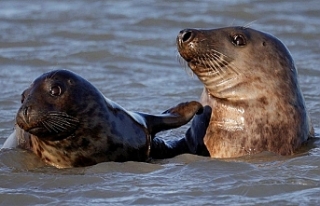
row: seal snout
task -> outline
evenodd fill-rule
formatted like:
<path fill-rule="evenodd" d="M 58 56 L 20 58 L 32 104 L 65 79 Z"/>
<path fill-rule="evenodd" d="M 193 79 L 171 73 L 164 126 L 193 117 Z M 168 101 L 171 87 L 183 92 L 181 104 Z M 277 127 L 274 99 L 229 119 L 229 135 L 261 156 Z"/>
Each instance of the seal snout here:
<path fill-rule="evenodd" d="M 194 29 L 185 29 L 180 31 L 177 37 L 176 42 L 178 50 L 182 58 L 188 62 L 191 61 L 194 56 L 195 51 L 197 46 L 197 40 L 199 32 L 198 30 Z"/>
<path fill-rule="evenodd" d="M 27 106 L 22 106 L 19 110 L 16 117 L 16 121 L 18 125 L 22 128 L 25 128 L 30 126 L 31 107 Z"/>

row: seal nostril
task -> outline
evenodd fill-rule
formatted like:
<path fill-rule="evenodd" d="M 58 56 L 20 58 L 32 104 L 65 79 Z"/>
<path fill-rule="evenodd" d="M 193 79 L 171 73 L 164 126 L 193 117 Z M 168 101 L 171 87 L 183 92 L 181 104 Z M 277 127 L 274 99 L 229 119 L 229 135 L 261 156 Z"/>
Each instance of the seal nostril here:
<path fill-rule="evenodd" d="M 182 36 L 182 41 L 185 42 L 189 40 L 191 38 L 192 34 L 190 31 L 187 31 L 183 33 Z"/>
<path fill-rule="evenodd" d="M 29 107 L 25 107 L 23 111 L 23 115 L 26 117 L 28 117 L 29 109 Z"/>

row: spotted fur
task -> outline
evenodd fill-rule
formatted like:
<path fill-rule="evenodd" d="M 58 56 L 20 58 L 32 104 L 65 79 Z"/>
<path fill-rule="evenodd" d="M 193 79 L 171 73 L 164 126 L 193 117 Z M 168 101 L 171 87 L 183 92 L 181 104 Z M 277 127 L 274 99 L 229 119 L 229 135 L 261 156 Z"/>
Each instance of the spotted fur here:
<path fill-rule="evenodd" d="M 163 114 L 157 115 L 151 115 L 135 112 L 129 112 L 114 102 L 104 97 L 95 87 L 86 80 L 79 76 L 67 70 L 57 70 L 44 74 L 35 80 L 31 86 L 22 93 L 22 104 L 17 114 L 16 121 L 16 133 L 20 147 L 30 150 L 47 163 L 59 168 L 65 168 L 91 165 L 107 161 L 146 161 L 150 158 L 151 148 L 156 155 L 161 147 L 152 147 L 152 143 L 159 144 L 153 138 L 157 132 L 178 127 L 187 123 L 202 107 L 200 103 L 196 102 L 190 102 L 182 103 L 170 109 Z M 160 140 L 163 149 L 172 148 Z M 176 149 L 174 154 L 179 154 Z M 160 158 L 167 157 L 159 155 Z"/>
<path fill-rule="evenodd" d="M 206 30 L 187 29 L 181 31 L 177 38 L 177 46 L 181 56 L 204 85 L 204 90 L 201 97 L 202 105 L 209 105 L 212 109 L 211 119 L 203 141 L 211 157 L 222 158 L 236 157 L 265 151 L 269 151 L 284 155 L 293 154 L 308 138 L 313 136 L 313 129 L 306 108 L 303 96 L 300 89 L 297 77 L 297 71 L 290 53 L 280 40 L 268 34 L 248 28 L 240 27 L 230 27 L 218 29 Z"/>

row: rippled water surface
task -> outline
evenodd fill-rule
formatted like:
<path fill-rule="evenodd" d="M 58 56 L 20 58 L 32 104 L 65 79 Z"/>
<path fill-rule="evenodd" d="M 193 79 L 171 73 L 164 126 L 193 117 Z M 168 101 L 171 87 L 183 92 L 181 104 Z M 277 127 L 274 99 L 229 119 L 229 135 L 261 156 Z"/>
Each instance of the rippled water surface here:
<path fill-rule="evenodd" d="M 0 113 L 0 146 L 12 132 L 15 114 L 20 104 L 20 94 L 34 79 L 43 73 L 55 69 L 69 69 L 85 77 L 103 92 L 108 97 L 130 110 L 137 110 L 150 113 L 159 113 L 180 102 L 198 99 L 203 85 L 178 61 L 175 39 L 180 30 L 186 28 L 213 28 L 234 25 L 244 25 L 273 34 L 279 38 L 288 46 L 299 70 L 300 83 L 317 133 L 320 127 L 320 85 L 319 55 L 320 51 L 320 5 L 318 1 L 258 1 L 242 0 L 220 1 L 201 1 L 195 2 L 165 0 L 135 1 L 91 1 L 87 0 L 71 1 L 41 1 L 5 0 L 0 2 Z M 36 157 L 29 153 L 17 150 L 0 150 L 0 204 L 5 205 L 58 204 L 63 205 L 74 204 L 78 205 L 111 204 L 151 204 L 202 205 L 207 204 L 272 205 L 320 205 L 320 149 L 317 147 L 304 154 L 291 157 L 278 157 L 268 153 L 227 161 L 189 155 L 183 155 L 151 164 L 131 162 L 121 163 L 102 163 L 91 167 L 59 170 L 42 164 Z M 158 135 L 168 139 L 182 136 L 186 130 L 187 126 L 174 130 L 161 133 Z"/>

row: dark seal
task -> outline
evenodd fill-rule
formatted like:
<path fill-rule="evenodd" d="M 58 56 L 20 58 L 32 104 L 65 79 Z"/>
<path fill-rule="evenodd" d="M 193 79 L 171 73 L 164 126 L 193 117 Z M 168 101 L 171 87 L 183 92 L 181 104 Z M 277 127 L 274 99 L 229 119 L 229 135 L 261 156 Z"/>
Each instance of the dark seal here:
<path fill-rule="evenodd" d="M 293 60 L 289 52 L 282 42 L 273 36 L 253 29 L 241 27 L 229 27 L 209 30 L 186 29 L 181 31 L 177 38 L 177 47 L 181 56 L 204 85 L 201 101 L 202 105 L 209 105 L 212 109 L 211 118 L 203 140 L 191 138 L 194 146 L 199 145 L 203 153 L 210 153 L 210 157 L 221 158 L 235 157 L 267 151 L 273 152 L 283 155 L 291 155 L 305 142 L 313 135 L 313 129 L 306 108 L 304 98 L 301 92 L 297 77 L 297 71 Z M 196 134 L 205 132 L 191 126 L 191 131 Z M 193 124 L 198 125 L 194 120 Z"/>
<path fill-rule="evenodd" d="M 152 115 L 127 111 L 116 103 L 104 97 L 93 85 L 83 78 L 67 70 L 57 70 L 44 74 L 36 79 L 29 88 L 22 93 L 22 104 L 16 116 L 16 129 L 15 134 L 18 140 L 19 147 L 30 150 L 47 163 L 59 168 L 65 168 L 91 165 L 107 161 L 147 161 L 150 157 L 152 152 L 157 158 L 170 157 L 184 152 L 185 142 L 175 141 L 169 144 L 159 138 L 154 138 L 157 132 L 179 127 L 187 123 L 197 112 L 202 110 L 202 105 L 194 101 L 180 104 L 159 115 Z"/>

